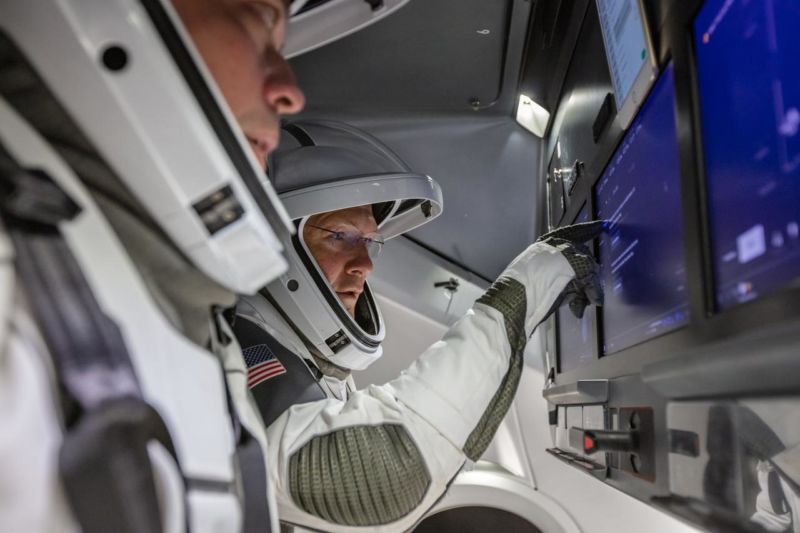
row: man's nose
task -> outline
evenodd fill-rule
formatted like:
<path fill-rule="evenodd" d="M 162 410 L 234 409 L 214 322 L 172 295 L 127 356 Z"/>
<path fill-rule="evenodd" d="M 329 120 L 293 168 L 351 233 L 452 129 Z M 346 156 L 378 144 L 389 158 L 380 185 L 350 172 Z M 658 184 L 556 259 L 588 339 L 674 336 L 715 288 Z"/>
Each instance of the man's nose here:
<path fill-rule="evenodd" d="M 274 110 L 278 115 L 289 115 L 297 113 L 302 110 L 305 104 L 305 97 L 298 85 L 295 77 L 287 61 L 277 51 L 271 50 L 267 58 L 269 64 L 268 73 L 264 82 L 263 97 L 268 106 Z"/>
<path fill-rule="evenodd" d="M 352 256 L 346 266 L 346 273 L 353 276 L 358 276 L 365 279 L 371 272 L 373 268 L 373 264 L 366 247 L 364 246 L 358 246 L 354 251 Z"/>

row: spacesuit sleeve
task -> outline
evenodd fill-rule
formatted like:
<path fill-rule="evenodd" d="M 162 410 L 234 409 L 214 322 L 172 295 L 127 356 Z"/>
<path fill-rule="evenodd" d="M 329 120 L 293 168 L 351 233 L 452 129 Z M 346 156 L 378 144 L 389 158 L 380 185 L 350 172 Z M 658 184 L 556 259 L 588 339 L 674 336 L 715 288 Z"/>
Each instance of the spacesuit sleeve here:
<path fill-rule="evenodd" d="M 520 379 L 525 345 L 534 328 L 551 312 L 560 295 L 576 274 L 557 246 L 537 242 L 520 255 L 478 301 L 468 313 L 394 381 L 353 393 L 347 401 L 326 400 L 292 406 L 268 428 L 270 472 L 274 477 L 281 521 L 328 531 L 350 531 L 362 527 L 374 531 L 399 531 L 411 528 L 442 495 L 467 458 L 477 460 L 485 450 L 513 400 Z"/>

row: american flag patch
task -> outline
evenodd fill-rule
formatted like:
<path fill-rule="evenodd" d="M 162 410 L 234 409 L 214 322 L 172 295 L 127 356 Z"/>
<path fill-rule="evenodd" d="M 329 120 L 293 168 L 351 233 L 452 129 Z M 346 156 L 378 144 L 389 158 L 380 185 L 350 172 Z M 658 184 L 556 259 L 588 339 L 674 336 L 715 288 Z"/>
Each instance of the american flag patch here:
<path fill-rule="evenodd" d="M 242 351 L 248 370 L 248 387 L 251 389 L 263 382 L 276 376 L 286 373 L 286 369 L 276 357 L 266 344 L 260 344 L 246 348 Z"/>

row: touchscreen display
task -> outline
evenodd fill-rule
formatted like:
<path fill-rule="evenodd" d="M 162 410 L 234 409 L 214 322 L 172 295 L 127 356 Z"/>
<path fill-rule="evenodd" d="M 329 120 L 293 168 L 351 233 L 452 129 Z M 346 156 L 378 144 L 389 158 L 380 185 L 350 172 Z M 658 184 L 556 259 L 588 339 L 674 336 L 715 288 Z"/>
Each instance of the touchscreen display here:
<path fill-rule="evenodd" d="M 598 11 L 611 75 L 614 88 L 617 107 L 621 108 L 631 89 L 643 65 L 647 60 L 647 46 L 640 11 L 636 0 L 597 0 Z"/>
<path fill-rule="evenodd" d="M 777 289 L 800 278 L 800 67 L 800 3 L 796 0 L 733 1 L 711 0 L 706 3 L 695 21 L 694 34 L 697 64 L 709 225 L 717 307 L 724 309 Z"/>
<path fill-rule="evenodd" d="M 596 185 L 595 194 L 598 218 L 610 221 L 608 231 L 599 238 L 600 261 L 605 291 L 605 305 L 602 309 L 603 352 L 612 353 L 677 328 L 688 321 L 688 308 L 678 152 L 674 98 L 673 70 L 671 64 L 660 77 Z"/>
<path fill-rule="evenodd" d="M 617 119 L 621 127 L 626 129 L 655 81 L 657 73 L 657 67 L 648 47 L 649 38 L 645 30 L 645 21 L 640 0 L 596 0 L 607 60 L 612 81 L 617 108 Z"/>

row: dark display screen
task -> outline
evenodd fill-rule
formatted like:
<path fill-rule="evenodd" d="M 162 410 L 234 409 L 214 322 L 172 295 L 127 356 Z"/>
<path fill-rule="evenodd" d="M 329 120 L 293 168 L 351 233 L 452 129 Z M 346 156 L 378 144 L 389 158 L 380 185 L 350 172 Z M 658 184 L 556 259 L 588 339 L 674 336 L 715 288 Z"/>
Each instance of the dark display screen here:
<path fill-rule="evenodd" d="M 559 371 L 564 372 L 575 369 L 584 364 L 594 360 L 594 322 L 591 318 L 593 308 L 589 307 L 585 310 L 583 319 L 576 318 L 566 305 L 558 309 L 558 338 Z M 584 207 L 579 213 L 575 223 L 586 222 L 590 219 L 588 210 Z"/>
<path fill-rule="evenodd" d="M 602 310 L 604 353 L 612 353 L 677 328 L 688 321 L 688 309 L 680 185 L 679 161 L 674 103 L 673 71 L 671 64 L 663 72 L 598 182 L 595 191 L 598 218 L 610 221 L 608 231 L 599 238 L 600 261 L 605 290 L 605 305 Z"/>
<path fill-rule="evenodd" d="M 707 2 L 695 21 L 695 38 L 711 243 L 717 307 L 724 309 L 785 285 L 800 276 L 800 3 L 796 0 L 712 0 Z"/>

